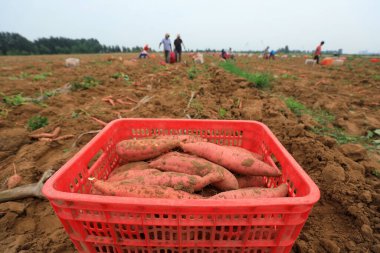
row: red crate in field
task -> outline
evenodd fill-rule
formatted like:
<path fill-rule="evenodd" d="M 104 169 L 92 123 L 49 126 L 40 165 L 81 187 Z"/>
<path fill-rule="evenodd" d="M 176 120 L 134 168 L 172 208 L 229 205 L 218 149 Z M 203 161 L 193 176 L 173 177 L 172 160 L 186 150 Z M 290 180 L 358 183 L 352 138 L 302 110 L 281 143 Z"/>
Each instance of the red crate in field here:
<path fill-rule="evenodd" d="M 318 201 L 320 194 L 316 185 L 264 124 L 253 121 L 201 120 L 162 119 L 119 119 L 110 123 L 45 183 L 43 190 L 75 246 L 79 252 L 173 253 L 179 252 L 188 253 L 208 252 L 223 253 L 240 253 L 289 252 L 307 219 L 313 205 Z M 266 161 L 282 171 L 282 178 L 265 178 L 268 187 L 274 187 L 283 182 L 287 183 L 289 188 L 289 198 L 267 198 L 252 200 L 177 200 L 90 195 L 91 185 L 86 178 L 91 177 L 106 179 L 111 171 L 118 166 L 119 158 L 115 151 L 115 143 L 125 139 L 162 135 L 177 135 L 186 134 L 200 136 L 218 144 L 240 146 L 263 155 Z"/>

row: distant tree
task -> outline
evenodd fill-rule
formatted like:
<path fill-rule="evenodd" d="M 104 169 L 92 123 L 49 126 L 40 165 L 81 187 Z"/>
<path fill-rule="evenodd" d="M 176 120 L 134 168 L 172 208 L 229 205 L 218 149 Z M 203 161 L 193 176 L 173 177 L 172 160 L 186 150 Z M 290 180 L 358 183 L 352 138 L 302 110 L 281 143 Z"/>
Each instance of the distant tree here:
<path fill-rule="evenodd" d="M 12 54 L 30 54 L 34 53 L 35 49 L 33 43 L 28 40 L 24 37 L 16 33 L 2 32 L 0 32 L 0 50 L 3 55 Z"/>
<path fill-rule="evenodd" d="M 284 53 L 288 54 L 289 52 L 289 48 L 287 44 L 284 49 Z"/>

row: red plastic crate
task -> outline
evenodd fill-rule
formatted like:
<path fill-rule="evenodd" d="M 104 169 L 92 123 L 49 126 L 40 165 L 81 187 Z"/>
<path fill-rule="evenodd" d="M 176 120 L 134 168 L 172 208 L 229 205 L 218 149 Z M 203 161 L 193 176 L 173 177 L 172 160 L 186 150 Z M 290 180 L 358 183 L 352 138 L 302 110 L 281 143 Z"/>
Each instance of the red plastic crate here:
<path fill-rule="evenodd" d="M 307 219 L 314 203 L 318 201 L 320 194 L 317 186 L 296 162 L 264 124 L 251 121 L 156 119 L 120 119 L 110 123 L 45 183 L 43 190 L 75 246 L 79 252 L 171 253 L 179 252 L 188 253 L 209 252 L 222 253 L 241 253 L 289 252 Z M 87 178 L 93 176 L 104 180 L 113 169 L 118 166 L 119 158 L 115 151 L 115 143 L 125 139 L 162 135 L 176 135 L 187 134 L 200 136 L 218 144 L 240 146 L 263 155 L 266 162 L 278 167 L 283 173 L 282 178 L 265 178 L 268 187 L 273 187 L 283 182 L 289 185 L 289 198 L 267 198 L 252 200 L 178 200 L 105 196 L 87 194 L 92 187 Z"/>

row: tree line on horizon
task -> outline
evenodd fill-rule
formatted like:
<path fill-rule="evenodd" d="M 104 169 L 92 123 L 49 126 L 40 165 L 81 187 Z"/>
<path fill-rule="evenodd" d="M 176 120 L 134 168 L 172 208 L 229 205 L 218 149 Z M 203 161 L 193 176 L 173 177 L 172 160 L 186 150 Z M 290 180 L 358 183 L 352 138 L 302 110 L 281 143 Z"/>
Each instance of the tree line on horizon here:
<path fill-rule="evenodd" d="M 45 54 L 58 54 L 99 53 L 140 52 L 143 48 L 138 46 L 132 47 L 118 46 L 120 45 L 111 46 L 101 45 L 97 39 L 73 39 L 61 37 L 40 38 L 36 40 L 31 41 L 17 33 L 0 32 L 0 55 L 22 55 Z"/>
<path fill-rule="evenodd" d="M 17 33 L 4 32 L 0 32 L 0 55 L 23 55 L 46 54 L 74 54 L 107 53 L 120 53 L 141 52 L 143 48 L 141 46 L 129 47 L 121 46 L 117 45 L 113 46 L 101 45 L 97 39 L 73 39 L 62 37 L 57 37 L 41 38 L 31 41 Z M 277 53 L 291 54 L 310 54 L 314 51 L 300 50 L 290 50 L 287 44 L 285 47 L 276 50 Z M 219 50 L 207 48 L 207 49 L 186 50 L 186 52 L 209 52 L 216 53 L 221 51 Z M 324 53 L 329 54 L 342 55 L 342 49 L 336 50 L 324 51 Z M 263 50 L 246 50 L 244 51 L 238 51 L 244 53 L 259 53 Z"/>

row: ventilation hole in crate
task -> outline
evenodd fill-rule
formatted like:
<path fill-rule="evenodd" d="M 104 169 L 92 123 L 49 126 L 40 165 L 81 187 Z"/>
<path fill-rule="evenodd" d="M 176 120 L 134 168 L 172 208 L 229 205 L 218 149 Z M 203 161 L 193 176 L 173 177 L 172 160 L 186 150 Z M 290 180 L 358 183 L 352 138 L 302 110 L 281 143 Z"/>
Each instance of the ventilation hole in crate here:
<path fill-rule="evenodd" d="M 71 192 L 75 191 L 74 190 L 74 188 L 72 184 L 70 182 L 69 187 Z"/>
<path fill-rule="evenodd" d="M 78 183 L 79 183 L 77 178 L 75 176 L 74 179 L 74 185 L 78 185 Z"/>
<path fill-rule="evenodd" d="M 274 155 L 275 154 L 271 154 L 270 157 L 277 167 L 278 169 L 282 170 L 282 167 L 280 163 Z"/>
<path fill-rule="evenodd" d="M 204 236 L 203 231 L 198 231 L 197 234 L 197 238 L 195 239 L 200 240 L 204 239 L 203 238 L 203 234 Z"/>
<path fill-rule="evenodd" d="M 83 185 L 82 184 L 78 190 L 78 193 L 85 193 L 85 186 Z"/>
<path fill-rule="evenodd" d="M 165 232 L 165 236 L 164 240 L 170 240 L 174 239 L 175 236 L 168 231 Z"/>
<path fill-rule="evenodd" d="M 254 235 L 254 239 L 256 240 L 260 240 L 261 238 L 261 231 L 255 231 Z"/>
<path fill-rule="evenodd" d="M 99 158 L 103 153 L 102 149 L 101 151 L 100 149 L 92 158 L 89 162 L 87 166 L 87 169 L 90 169 L 92 166 Z"/>
<path fill-rule="evenodd" d="M 211 234 L 210 230 L 211 228 L 208 229 L 208 230 L 204 232 L 204 238 L 203 239 L 208 241 L 211 240 Z"/>

